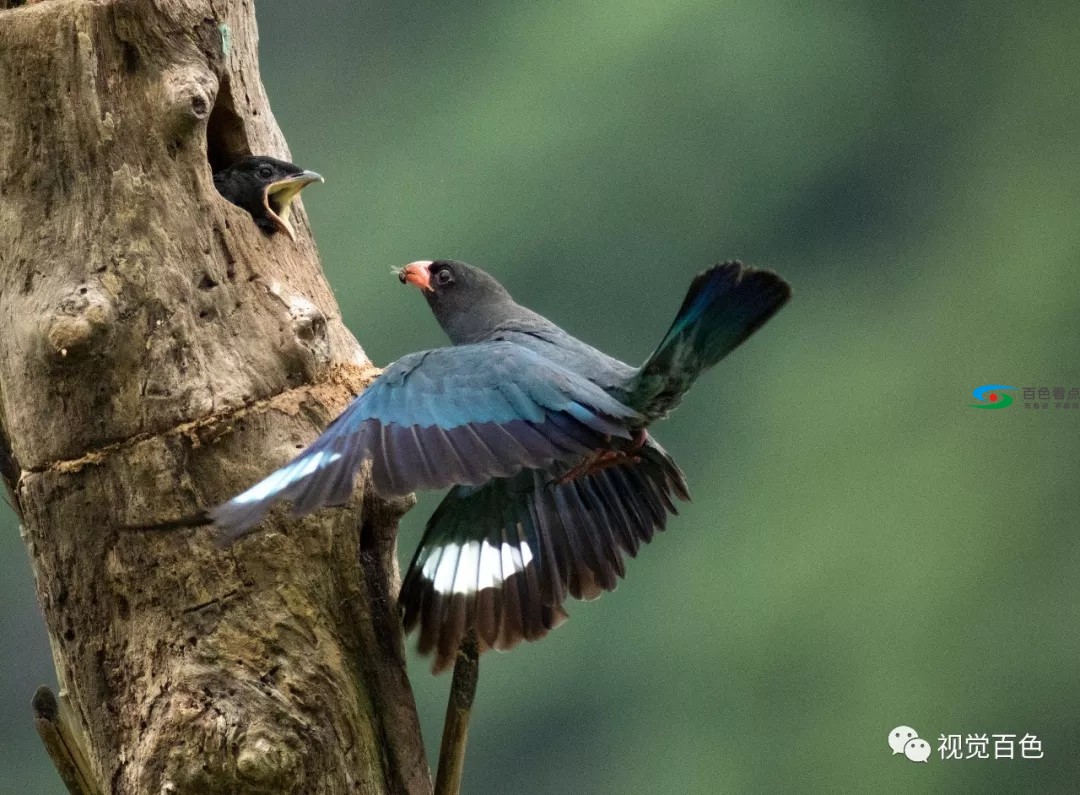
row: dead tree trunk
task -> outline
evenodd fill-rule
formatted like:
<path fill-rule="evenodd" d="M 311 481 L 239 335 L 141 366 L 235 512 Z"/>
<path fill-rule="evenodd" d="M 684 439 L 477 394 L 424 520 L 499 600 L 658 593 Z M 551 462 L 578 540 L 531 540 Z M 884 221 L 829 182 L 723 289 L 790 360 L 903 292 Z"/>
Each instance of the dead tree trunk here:
<path fill-rule="evenodd" d="M 210 171 L 250 152 L 289 157 L 260 83 L 253 4 L 247 0 L 56 0 L 0 12 L 0 388 L 0 467 L 22 521 L 61 686 L 61 709 L 70 715 L 92 790 L 115 793 L 261 793 L 428 792 L 430 787 L 394 606 L 397 584 L 394 538 L 401 509 L 358 494 L 354 504 L 296 521 L 281 512 L 233 548 L 218 549 L 209 530 L 156 534 L 125 533 L 119 528 L 179 517 L 228 497 L 292 457 L 374 376 L 374 367 L 343 325 L 301 210 L 295 217 L 299 242 L 261 233 L 248 216 L 216 195 Z"/>

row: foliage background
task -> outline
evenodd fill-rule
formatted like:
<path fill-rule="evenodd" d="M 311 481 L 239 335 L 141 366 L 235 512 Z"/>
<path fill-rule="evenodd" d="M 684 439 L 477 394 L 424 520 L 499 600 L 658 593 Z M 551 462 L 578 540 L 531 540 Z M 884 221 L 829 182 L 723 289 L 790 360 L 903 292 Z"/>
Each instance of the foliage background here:
<path fill-rule="evenodd" d="M 1078 410 L 972 410 L 969 392 L 980 384 L 1080 387 L 1080 145 L 1080 22 L 1074 3 L 704 1 L 391 3 L 335 2 L 260 5 L 264 80 L 297 162 L 328 177 L 304 199 L 346 321 L 377 363 L 444 342 L 423 303 L 391 278 L 389 268 L 418 258 L 456 257 L 493 269 L 519 299 L 620 358 L 641 361 L 666 327 L 692 274 L 715 260 L 733 257 L 778 270 L 794 283 L 797 298 L 776 319 L 706 378 L 658 434 L 688 473 L 696 501 L 630 567 L 628 582 L 597 603 L 573 606 L 571 621 L 542 644 L 484 658 L 466 776 L 467 792 L 1069 792 L 1080 775 Z M 36 685 L 54 678 L 26 559 L 11 512 L 4 508 L 0 532 L 0 793 L 57 793 L 61 786 L 32 730 L 28 701 Z M 1033 732 L 1044 741 L 1043 760 L 908 763 L 889 754 L 885 734 L 897 723 L 911 724 L 936 746 L 939 733 Z M 412 670 L 430 751 L 436 752 L 447 684 L 417 659 Z M 428 496 L 407 519 L 400 550 L 406 563 L 435 499 Z"/>

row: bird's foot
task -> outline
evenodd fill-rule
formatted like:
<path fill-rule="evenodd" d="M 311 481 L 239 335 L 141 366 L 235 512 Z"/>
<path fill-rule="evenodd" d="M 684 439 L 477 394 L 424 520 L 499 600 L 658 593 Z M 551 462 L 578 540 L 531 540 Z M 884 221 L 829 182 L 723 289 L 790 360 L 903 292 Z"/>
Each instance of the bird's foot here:
<path fill-rule="evenodd" d="M 640 430 L 635 434 L 631 447 L 627 450 L 610 449 L 597 451 L 587 457 L 554 481 L 559 486 L 583 476 L 589 475 L 627 462 L 636 463 L 640 461 L 640 457 L 633 452 L 639 450 L 646 440 L 646 434 L 645 430 Z"/>

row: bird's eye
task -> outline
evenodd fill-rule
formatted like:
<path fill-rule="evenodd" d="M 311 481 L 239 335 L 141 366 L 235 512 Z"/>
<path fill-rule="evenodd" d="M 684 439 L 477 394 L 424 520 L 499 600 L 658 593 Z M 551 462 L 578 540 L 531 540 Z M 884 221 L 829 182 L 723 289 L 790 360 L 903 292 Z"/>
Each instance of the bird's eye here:
<path fill-rule="evenodd" d="M 435 278 L 436 283 L 441 286 L 446 285 L 453 282 L 453 274 L 449 268 L 442 268 L 436 273 Z"/>
<path fill-rule="evenodd" d="M 258 176 L 263 179 L 269 179 L 272 175 L 272 169 L 268 166 L 261 166 L 258 171 Z"/>

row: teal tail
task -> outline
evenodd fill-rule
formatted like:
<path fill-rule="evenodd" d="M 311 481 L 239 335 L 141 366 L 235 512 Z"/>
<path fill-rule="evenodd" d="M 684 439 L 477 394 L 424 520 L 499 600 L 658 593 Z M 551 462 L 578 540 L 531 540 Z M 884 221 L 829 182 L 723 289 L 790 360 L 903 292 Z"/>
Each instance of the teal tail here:
<path fill-rule="evenodd" d="M 791 293 L 789 284 L 774 272 L 745 266 L 738 262 L 727 262 L 708 269 L 695 278 L 672 325 L 655 351 L 642 366 L 629 389 L 628 404 L 643 413 L 650 421 L 662 417 L 675 407 L 697 377 L 718 362 L 759 328 L 789 300 Z"/>

